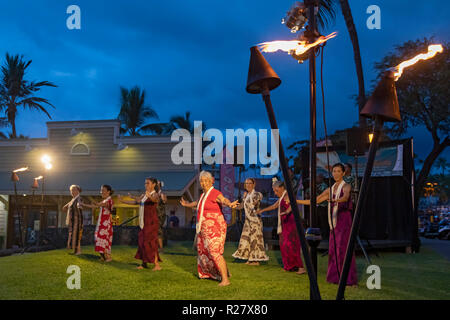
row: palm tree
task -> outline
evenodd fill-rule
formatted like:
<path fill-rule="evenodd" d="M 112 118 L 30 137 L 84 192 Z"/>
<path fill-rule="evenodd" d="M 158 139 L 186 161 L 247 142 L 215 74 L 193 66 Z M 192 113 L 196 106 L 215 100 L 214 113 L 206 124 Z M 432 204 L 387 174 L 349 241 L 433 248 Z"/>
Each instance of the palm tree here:
<path fill-rule="evenodd" d="M 361 111 L 366 101 L 364 82 L 363 72 L 358 38 L 351 11 L 348 0 L 339 0 L 340 5 L 341 9 L 353 47 L 354 57 L 358 82 L 359 91 L 358 98 L 358 103 L 359 127 L 365 127 L 366 125 L 365 119 L 359 115 L 359 111 Z"/>
<path fill-rule="evenodd" d="M 170 122 L 173 128 L 176 129 L 185 129 L 191 133 L 195 132 L 194 131 L 194 125 L 191 119 L 190 118 L 190 111 L 186 111 L 184 117 L 181 115 L 177 115 L 173 116 L 170 118 Z"/>
<path fill-rule="evenodd" d="M 41 89 L 41 87 L 46 86 L 57 87 L 53 83 L 46 81 L 42 81 L 38 82 L 25 80 L 24 77 L 26 70 L 33 60 L 25 61 L 23 60 L 23 56 L 16 55 L 12 56 L 6 53 L 6 64 L 0 68 L 3 76 L 0 83 L 0 110 L 4 110 L 8 124 L 12 126 L 11 138 L 16 138 L 17 134 L 15 121 L 17 116 L 18 108 L 20 106 L 34 110 L 42 111 L 51 119 L 50 115 L 42 104 L 46 104 L 54 107 L 47 99 L 34 96 L 33 94 Z"/>
<path fill-rule="evenodd" d="M 8 125 L 7 118 L 5 117 L 0 117 L 0 128 L 5 127 Z M 0 139 L 7 139 L 7 137 L 5 133 L 1 132 L 0 133 Z"/>
<path fill-rule="evenodd" d="M 130 134 L 132 136 L 140 135 L 140 132 L 146 131 L 145 128 L 145 121 L 149 118 L 154 118 L 159 119 L 159 118 L 155 110 L 150 107 L 145 105 L 145 90 L 141 90 L 138 86 L 136 86 L 130 90 L 120 86 L 121 99 L 120 101 L 121 107 L 118 119 L 122 122 L 121 132 Z"/>
<path fill-rule="evenodd" d="M 335 8 L 335 0 L 320 0 L 319 5 L 319 9 L 317 15 L 317 19 L 318 29 L 321 30 L 326 28 L 331 22 L 335 20 L 336 15 Z"/>

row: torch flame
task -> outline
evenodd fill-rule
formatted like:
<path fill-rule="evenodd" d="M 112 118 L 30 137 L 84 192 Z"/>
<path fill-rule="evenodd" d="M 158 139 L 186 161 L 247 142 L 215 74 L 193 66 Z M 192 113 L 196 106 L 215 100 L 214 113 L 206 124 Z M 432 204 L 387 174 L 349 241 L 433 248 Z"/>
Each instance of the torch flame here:
<path fill-rule="evenodd" d="M 443 48 L 441 44 L 436 44 L 438 45 L 429 45 L 428 47 L 428 51 L 429 52 L 420 54 L 411 59 L 405 61 L 401 63 L 393 69 L 394 73 L 394 80 L 397 81 L 401 76 L 403 72 L 403 69 L 410 66 L 415 64 L 416 63 L 420 60 L 425 60 L 429 59 L 433 57 L 438 53 L 442 53 L 443 52 Z"/>
<path fill-rule="evenodd" d="M 337 32 L 334 32 L 327 36 L 322 36 L 317 39 L 314 43 L 308 44 L 304 41 L 299 40 L 283 41 L 279 41 L 265 42 L 260 44 L 262 52 L 267 52 L 271 53 L 280 50 L 287 52 L 290 54 L 300 55 L 304 53 L 309 50 L 309 49 L 327 41 L 328 40 L 335 37 L 337 34 Z"/>
<path fill-rule="evenodd" d="M 14 173 L 26 171 L 28 170 L 28 167 L 22 167 L 24 168 L 17 169 L 12 172 L 16 172 Z"/>
<path fill-rule="evenodd" d="M 39 180 L 43 178 L 43 176 L 40 176 L 33 179 L 38 180 Z"/>

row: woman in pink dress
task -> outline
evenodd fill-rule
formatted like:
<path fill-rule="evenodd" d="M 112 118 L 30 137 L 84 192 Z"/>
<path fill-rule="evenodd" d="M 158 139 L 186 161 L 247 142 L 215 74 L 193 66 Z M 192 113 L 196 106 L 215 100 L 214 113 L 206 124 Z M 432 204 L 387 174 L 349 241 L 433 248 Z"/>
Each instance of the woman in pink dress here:
<path fill-rule="evenodd" d="M 259 214 L 263 212 L 278 209 L 278 223 L 277 232 L 279 235 L 279 241 L 283 264 L 283 269 L 287 271 L 294 271 L 298 274 L 303 274 L 306 272 L 303 266 L 301 255 L 301 249 L 300 242 L 294 218 L 289 201 L 287 193 L 285 189 L 284 183 L 280 181 L 273 182 L 273 187 L 274 193 L 280 198 L 277 202 L 270 206 L 257 212 Z"/>
<path fill-rule="evenodd" d="M 203 190 L 202 194 L 199 201 L 189 202 L 182 198 L 180 202 L 184 207 L 192 208 L 197 207 L 197 221 L 196 231 L 198 256 L 197 261 L 197 268 L 200 279 L 208 278 L 220 280 L 219 286 L 226 286 L 230 284 L 229 279 L 227 265 L 223 257 L 224 247 L 226 237 L 227 225 L 222 212 L 222 204 L 233 208 L 237 206 L 237 201 L 232 202 L 223 196 L 221 192 L 213 188 L 214 178 L 207 170 L 200 173 L 200 184 Z"/>
<path fill-rule="evenodd" d="M 113 191 L 110 185 L 101 185 L 101 195 L 104 200 L 100 202 L 89 205 L 84 203 L 83 206 L 93 208 L 100 207 L 100 211 L 99 216 L 97 222 L 95 233 L 95 251 L 99 253 L 102 261 L 108 262 L 112 261 L 111 254 L 111 249 L 113 233 L 112 221 L 111 216 L 113 208 L 113 202 L 111 198 Z"/>
<path fill-rule="evenodd" d="M 331 283 L 338 284 L 340 275 L 342 271 L 343 265 L 345 258 L 346 250 L 350 235 L 352 223 L 352 219 L 351 212 L 352 208 L 351 191 L 351 185 L 345 183 L 344 178 L 345 168 L 343 164 L 337 163 L 332 168 L 332 173 L 335 183 L 332 187 L 332 202 L 331 206 L 329 205 L 328 219 L 330 227 L 329 250 L 329 255 L 327 277 L 327 281 Z M 353 252 L 347 283 L 350 286 L 357 286 L 357 276 L 355 256 Z M 330 188 L 327 188 L 324 192 L 317 197 L 317 203 L 329 200 L 330 194 Z M 297 204 L 310 205 L 310 200 L 297 200 Z"/>

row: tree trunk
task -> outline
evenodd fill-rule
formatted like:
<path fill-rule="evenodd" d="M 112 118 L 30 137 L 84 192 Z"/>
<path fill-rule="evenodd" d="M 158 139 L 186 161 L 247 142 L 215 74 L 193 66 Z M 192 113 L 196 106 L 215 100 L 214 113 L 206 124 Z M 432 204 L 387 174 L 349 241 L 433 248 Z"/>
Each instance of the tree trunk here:
<path fill-rule="evenodd" d="M 425 160 L 416 182 L 415 189 L 415 196 L 416 208 L 417 206 L 421 195 L 426 182 L 426 180 L 432 167 L 434 162 L 445 149 L 446 147 L 450 146 L 450 141 L 449 137 L 446 137 L 443 142 L 439 143 L 439 141 L 435 141 L 432 150 Z"/>
<path fill-rule="evenodd" d="M 366 102 L 364 82 L 362 65 L 358 38 L 356 29 L 354 24 L 352 15 L 348 0 L 339 0 L 341 8 L 349 34 L 352 43 L 357 76 L 358 80 L 359 91 L 358 98 L 358 111 L 359 127 L 364 128 L 366 125 L 366 119 L 359 114 Z"/>
<path fill-rule="evenodd" d="M 15 121 L 15 114 L 12 114 L 10 118 L 10 123 L 12 127 L 12 133 L 10 138 L 13 139 L 17 138 L 16 128 Z"/>

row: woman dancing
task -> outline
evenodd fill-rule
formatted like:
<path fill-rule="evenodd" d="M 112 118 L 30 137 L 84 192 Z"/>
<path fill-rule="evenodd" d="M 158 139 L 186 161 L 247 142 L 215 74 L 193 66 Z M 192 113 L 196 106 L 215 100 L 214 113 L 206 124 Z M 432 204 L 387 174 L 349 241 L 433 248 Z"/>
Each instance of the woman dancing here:
<path fill-rule="evenodd" d="M 68 227 L 68 236 L 67 249 L 73 249 L 75 255 L 81 255 L 81 241 L 83 230 L 83 222 L 82 203 L 80 195 L 81 191 L 80 186 L 76 185 L 70 185 L 70 192 L 72 196 L 72 200 L 65 205 L 62 209 L 67 210 L 66 223 Z"/>
<path fill-rule="evenodd" d="M 193 208 L 197 206 L 197 220 L 198 222 L 196 226 L 198 259 L 197 257 L 199 279 L 210 278 L 220 280 L 219 286 L 226 286 L 230 284 L 228 275 L 228 271 L 226 263 L 223 257 L 224 247 L 226 237 L 227 225 L 222 212 L 222 204 L 233 208 L 237 206 L 237 201 L 232 202 L 223 196 L 221 192 L 213 188 L 214 179 L 210 172 L 202 171 L 199 176 L 201 188 L 204 189 L 199 201 L 187 202 L 183 197 L 179 203 L 185 207 Z"/>
<path fill-rule="evenodd" d="M 335 183 L 332 187 L 332 203 L 328 210 L 328 221 L 330 226 L 329 249 L 329 253 L 327 277 L 327 282 L 338 284 L 344 261 L 348 242 L 350 235 L 352 223 L 351 210 L 352 210 L 351 189 L 351 185 L 346 183 L 344 179 L 345 168 L 343 164 L 338 163 L 332 166 L 332 173 Z M 352 286 L 357 286 L 357 275 L 355 258 L 354 253 L 351 262 L 350 269 L 347 281 L 347 285 Z M 329 200 L 330 192 L 330 188 L 327 188 L 324 192 L 317 197 L 317 203 Z M 297 204 L 310 205 L 310 200 L 297 200 Z"/>
<path fill-rule="evenodd" d="M 296 271 L 297 274 L 303 274 L 306 272 L 302 264 L 300 241 L 298 235 L 294 217 L 291 208 L 285 186 L 283 181 L 277 181 L 273 183 L 273 191 L 279 198 L 279 200 L 270 206 L 257 212 L 259 214 L 266 211 L 270 211 L 278 208 L 278 223 L 277 232 L 279 235 L 280 250 L 281 252 L 284 270 L 289 271 Z"/>
<path fill-rule="evenodd" d="M 101 185 L 101 193 L 103 201 L 97 203 L 89 204 L 82 204 L 83 207 L 95 208 L 100 207 L 100 214 L 99 214 L 95 231 L 95 251 L 99 253 L 102 261 L 108 262 L 112 261 L 111 254 L 111 247 L 112 243 L 113 233 L 112 221 L 111 216 L 113 208 L 113 201 L 111 197 L 113 193 L 111 186 L 107 185 Z"/>
<path fill-rule="evenodd" d="M 118 199 L 123 203 L 134 205 L 139 204 L 139 225 L 141 229 L 138 236 L 138 250 L 135 256 L 136 259 L 142 260 L 142 264 L 137 267 L 139 269 L 147 268 L 147 263 L 154 263 L 153 271 L 161 270 L 160 262 L 162 262 L 158 250 L 158 237 L 159 221 L 156 207 L 158 203 L 159 199 L 157 187 L 157 180 L 151 177 L 145 179 L 145 185 L 146 193 L 138 197 L 136 197 L 134 201 L 125 201 L 118 195 Z"/>
<path fill-rule="evenodd" d="M 246 264 L 251 265 L 259 265 L 259 261 L 268 261 L 269 259 L 265 251 L 263 235 L 263 228 L 261 216 L 256 213 L 259 209 L 261 201 L 263 197 L 260 192 L 255 191 L 255 179 L 249 178 L 245 180 L 244 186 L 246 190 L 243 202 L 236 208 L 240 209 L 244 208 L 245 212 L 245 220 L 240 240 L 237 251 L 233 253 L 233 257 L 238 259 L 247 260 Z"/>

